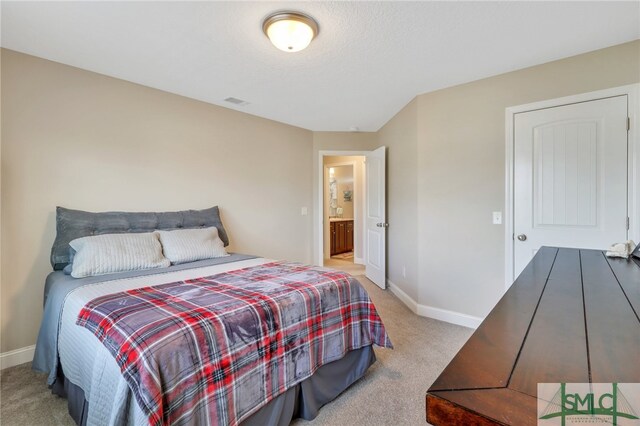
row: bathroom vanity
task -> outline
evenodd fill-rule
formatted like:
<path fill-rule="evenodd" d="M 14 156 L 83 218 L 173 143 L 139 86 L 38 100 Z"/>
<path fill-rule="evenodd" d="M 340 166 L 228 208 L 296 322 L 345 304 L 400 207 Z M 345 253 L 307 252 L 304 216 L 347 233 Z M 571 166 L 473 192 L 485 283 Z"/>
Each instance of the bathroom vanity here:
<path fill-rule="evenodd" d="M 343 253 L 348 252 L 353 250 L 354 232 L 354 223 L 353 219 L 341 218 L 330 218 L 330 255 L 332 256 Z"/>

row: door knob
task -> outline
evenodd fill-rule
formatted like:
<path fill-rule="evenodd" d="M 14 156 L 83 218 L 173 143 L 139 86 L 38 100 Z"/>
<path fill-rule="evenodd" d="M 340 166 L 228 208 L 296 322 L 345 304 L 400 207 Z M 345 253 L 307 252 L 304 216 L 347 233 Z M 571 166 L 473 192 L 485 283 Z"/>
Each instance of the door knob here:
<path fill-rule="evenodd" d="M 384 227 L 386 228 L 390 225 L 387 223 L 377 223 L 376 226 L 379 227 Z"/>
<path fill-rule="evenodd" d="M 517 236 L 517 239 L 520 241 L 525 241 L 527 240 L 527 236 L 525 234 L 521 234 Z"/>

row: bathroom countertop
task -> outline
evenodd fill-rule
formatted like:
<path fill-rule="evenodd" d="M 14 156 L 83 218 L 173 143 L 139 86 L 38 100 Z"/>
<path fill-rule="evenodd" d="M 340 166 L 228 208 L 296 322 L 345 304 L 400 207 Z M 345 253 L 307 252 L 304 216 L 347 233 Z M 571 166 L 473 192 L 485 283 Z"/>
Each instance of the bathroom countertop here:
<path fill-rule="evenodd" d="M 331 222 L 348 221 L 352 221 L 355 219 L 351 218 L 330 218 L 329 221 Z"/>

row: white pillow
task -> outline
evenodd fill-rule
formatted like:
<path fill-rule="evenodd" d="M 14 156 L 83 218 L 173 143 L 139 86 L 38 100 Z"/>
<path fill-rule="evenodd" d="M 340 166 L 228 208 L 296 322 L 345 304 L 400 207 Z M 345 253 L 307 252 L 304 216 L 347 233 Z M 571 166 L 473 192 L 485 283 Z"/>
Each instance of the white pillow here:
<path fill-rule="evenodd" d="M 172 264 L 183 263 L 206 259 L 228 256 L 223 242 L 218 235 L 218 231 L 216 227 L 210 227 L 208 228 L 186 229 L 167 231 L 158 230 L 156 232 L 159 236 L 163 248 L 164 256 L 170 260 Z"/>
<path fill-rule="evenodd" d="M 120 272 L 165 267 L 170 266 L 170 261 L 164 257 L 158 235 L 153 232 L 147 233 L 115 234 L 108 234 L 84 237 L 73 240 L 69 244 L 76 252 L 73 261 L 71 276 L 76 278 Z"/>

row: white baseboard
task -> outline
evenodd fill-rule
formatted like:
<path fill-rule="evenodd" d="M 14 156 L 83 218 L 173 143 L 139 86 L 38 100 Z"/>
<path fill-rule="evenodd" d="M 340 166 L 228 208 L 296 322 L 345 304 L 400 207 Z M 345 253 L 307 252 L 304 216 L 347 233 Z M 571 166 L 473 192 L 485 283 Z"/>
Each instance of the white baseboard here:
<path fill-rule="evenodd" d="M 363 258 L 355 257 L 354 258 L 354 263 L 356 264 L 365 265 L 364 259 Z"/>
<path fill-rule="evenodd" d="M 398 297 L 413 313 L 418 314 L 418 306 L 416 302 L 408 295 L 396 285 L 394 283 L 387 279 L 387 285 L 390 291 Z"/>
<path fill-rule="evenodd" d="M 482 318 L 444 309 L 419 304 L 396 285 L 394 283 L 387 279 L 387 284 L 391 292 L 395 294 L 410 310 L 420 316 L 431 318 L 470 328 L 476 329 L 479 326 L 483 319 Z"/>
<path fill-rule="evenodd" d="M 0 370 L 1 370 L 28 362 L 32 362 L 35 350 L 35 345 L 30 346 L 14 350 L 2 353 L 0 353 Z"/>
<path fill-rule="evenodd" d="M 418 305 L 418 315 L 435 319 L 470 328 L 475 329 L 480 325 L 483 320 L 482 318 L 444 309 L 423 305 Z"/>

